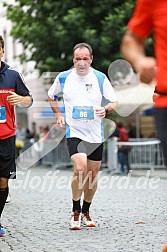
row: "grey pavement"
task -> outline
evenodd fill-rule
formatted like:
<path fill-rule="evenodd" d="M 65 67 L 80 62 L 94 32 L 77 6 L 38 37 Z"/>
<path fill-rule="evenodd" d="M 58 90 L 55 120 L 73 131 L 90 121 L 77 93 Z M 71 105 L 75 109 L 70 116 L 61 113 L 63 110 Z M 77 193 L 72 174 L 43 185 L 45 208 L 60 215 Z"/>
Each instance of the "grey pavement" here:
<path fill-rule="evenodd" d="M 132 172 L 132 176 L 148 176 L 148 173 L 150 178 L 153 177 L 157 176 L 161 178 L 162 179 L 167 179 L 167 169 L 160 169 L 156 168 L 156 169 L 149 170 L 145 169 L 133 169 Z"/>
<path fill-rule="evenodd" d="M 166 234 L 167 226 L 167 180 L 166 171 L 162 170 L 160 171 L 134 170 L 127 176 L 114 176 L 108 173 L 104 170 L 100 170 L 98 189 L 91 207 L 91 214 L 96 224 L 96 228 L 87 228 L 83 227 L 78 231 L 71 231 L 68 227 L 71 211 L 71 193 L 70 184 L 72 173 L 72 168 L 67 169 L 53 170 L 49 167 L 34 167 L 28 170 L 18 170 L 17 180 L 10 181 L 10 189 L 12 197 L 12 202 L 5 205 L 5 210 L 2 217 L 2 223 L 7 231 L 7 235 L 0 239 L 0 252 L 7 252 L 11 251 L 18 252 L 69 252 L 76 251 L 83 252 L 87 251 L 96 252 L 101 252 L 105 251 L 110 252 L 161 252 L 163 244 L 167 243 L 167 238 Z"/>

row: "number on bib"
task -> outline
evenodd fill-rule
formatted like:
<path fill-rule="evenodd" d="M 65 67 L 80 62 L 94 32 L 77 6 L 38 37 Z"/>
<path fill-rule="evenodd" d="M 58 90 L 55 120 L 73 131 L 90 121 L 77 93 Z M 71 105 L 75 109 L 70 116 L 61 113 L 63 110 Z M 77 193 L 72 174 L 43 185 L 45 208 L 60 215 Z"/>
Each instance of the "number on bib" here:
<path fill-rule="evenodd" d="M 72 118 L 78 120 L 84 120 L 89 121 L 94 119 L 94 110 L 93 106 L 74 106 L 73 109 L 72 114 Z"/>

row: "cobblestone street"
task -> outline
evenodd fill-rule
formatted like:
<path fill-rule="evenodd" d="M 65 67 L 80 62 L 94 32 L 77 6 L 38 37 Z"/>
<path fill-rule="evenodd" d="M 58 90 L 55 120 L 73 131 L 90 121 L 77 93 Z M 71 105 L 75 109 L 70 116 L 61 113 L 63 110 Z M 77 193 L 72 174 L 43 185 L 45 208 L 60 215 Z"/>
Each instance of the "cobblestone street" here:
<path fill-rule="evenodd" d="M 132 175 L 126 176 L 112 176 L 103 170 L 99 174 L 99 180 L 98 189 L 91 207 L 91 214 L 97 225 L 95 228 L 87 228 L 83 227 L 78 231 L 71 231 L 68 227 L 71 211 L 71 193 L 70 184 L 72 173 L 72 169 L 53 170 L 48 167 L 34 167 L 29 170 L 19 170 L 17 180 L 10 182 L 10 189 L 12 197 L 11 203 L 6 204 L 2 217 L 2 223 L 7 232 L 6 236 L 0 239 L 0 252 L 7 252 L 11 251 L 18 252 L 69 252 L 76 251 L 83 252 L 87 251 L 96 252 L 101 252 L 105 251 L 110 252 L 162 252 L 163 244 L 167 243 L 166 229 L 167 225 L 167 179 L 156 176 L 150 176 L 149 172 L 140 176 L 133 176 L 133 170 Z"/>

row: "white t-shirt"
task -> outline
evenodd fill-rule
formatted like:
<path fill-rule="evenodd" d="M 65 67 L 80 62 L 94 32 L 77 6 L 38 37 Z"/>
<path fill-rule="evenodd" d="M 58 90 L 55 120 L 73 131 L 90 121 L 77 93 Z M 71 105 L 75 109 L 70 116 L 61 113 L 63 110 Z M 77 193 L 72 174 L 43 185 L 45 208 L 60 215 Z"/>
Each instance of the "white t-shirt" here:
<path fill-rule="evenodd" d="M 53 100 L 57 99 L 58 94 L 62 92 L 65 109 L 66 133 L 66 138 L 76 137 L 88 142 L 93 143 L 100 143 L 104 141 L 103 123 L 102 119 L 95 115 L 94 109 L 99 106 L 102 106 L 102 99 L 103 97 L 109 101 L 107 102 L 113 102 L 117 101 L 115 93 L 108 78 L 102 73 L 92 68 L 91 67 L 88 74 L 84 76 L 80 76 L 75 72 L 75 68 L 74 68 L 67 71 L 61 72 L 56 78 L 53 84 L 48 92 L 48 96 Z"/>

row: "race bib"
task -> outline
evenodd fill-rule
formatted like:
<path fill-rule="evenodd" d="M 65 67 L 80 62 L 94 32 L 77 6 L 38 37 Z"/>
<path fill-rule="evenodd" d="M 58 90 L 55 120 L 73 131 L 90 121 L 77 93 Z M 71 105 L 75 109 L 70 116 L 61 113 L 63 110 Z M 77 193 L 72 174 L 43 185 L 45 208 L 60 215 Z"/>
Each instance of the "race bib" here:
<path fill-rule="evenodd" d="M 74 106 L 73 109 L 72 114 L 72 118 L 78 120 L 87 122 L 85 121 L 88 121 L 93 120 L 94 118 L 94 110 L 93 106 Z"/>
<path fill-rule="evenodd" d="M 6 111 L 5 106 L 1 106 L 0 104 L 0 123 L 2 123 L 6 122 Z"/>

